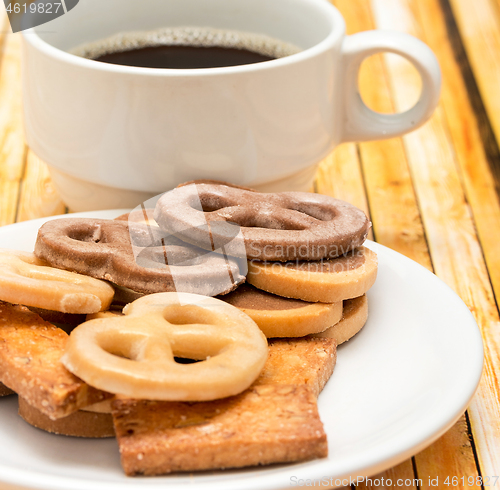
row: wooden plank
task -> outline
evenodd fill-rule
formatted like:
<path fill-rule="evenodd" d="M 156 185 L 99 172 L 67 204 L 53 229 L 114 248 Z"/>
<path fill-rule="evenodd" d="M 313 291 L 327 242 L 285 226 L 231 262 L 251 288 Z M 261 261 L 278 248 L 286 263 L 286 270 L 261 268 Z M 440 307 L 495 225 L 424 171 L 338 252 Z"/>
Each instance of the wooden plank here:
<path fill-rule="evenodd" d="M 327 194 L 346 201 L 360 208 L 369 216 L 369 210 L 364 188 L 363 183 L 363 178 L 361 172 L 356 145 L 351 143 L 341 145 L 330 155 L 320 163 L 318 171 L 316 175 L 315 188 L 316 192 Z"/>
<path fill-rule="evenodd" d="M 363 143 L 359 145 L 357 152 L 354 144 L 345 144 L 338 149 L 329 168 L 329 174 L 323 176 L 324 180 L 330 179 L 331 186 L 330 193 L 354 203 L 368 211 L 358 156 L 360 154 L 375 235 L 378 241 L 420 262 L 427 267 L 431 267 L 424 235 L 401 140 L 392 139 L 387 141 Z M 393 109 L 382 63 L 378 56 L 367 61 L 360 74 L 360 89 L 366 103 L 376 110 L 392 113 Z M 369 1 L 337 0 L 335 4 L 345 18 L 348 34 L 374 28 Z M 411 459 L 374 477 L 371 482 L 358 485 L 359 489 L 386 488 L 396 488 L 396 482 L 404 482 L 399 488 L 416 488 L 413 482 L 415 478 L 412 462 Z M 384 487 L 373 484 L 378 480 L 386 483 Z M 387 481 L 394 482 L 387 486 Z M 406 481 L 412 482 L 405 486 Z M 324 183 L 323 193 L 326 187 Z"/>
<path fill-rule="evenodd" d="M 469 408 L 469 416 L 483 476 L 492 475 L 500 468 L 500 405 L 498 379 L 500 372 L 500 360 L 497 354 L 500 350 L 499 318 L 488 274 L 468 204 L 462 188 L 455 148 L 451 139 L 445 112 L 441 103 L 431 121 L 418 130 L 404 137 L 406 150 L 436 273 L 458 293 L 474 314 L 485 341 L 485 372 L 476 395 Z M 414 16 L 419 12 L 415 1 L 407 2 L 403 0 L 372 0 L 378 28 L 397 29 L 426 39 L 421 29 L 422 21 Z M 461 455 L 460 459 L 449 465 L 449 477 L 459 469 L 460 475 L 467 475 L 473 465 L 471 461 Z M 395 72 L 409 84 L 413 83 L 412 77 L 391 61 L 385 60 L 391 82 Z M 392 86 L 397 107 L 404 94 L 398 93 L 397 87 Z M 470 488 L 459 485 L 453 488 Z"/>
<path fill-rule="evenodd" d="M 0 194 L 0 225 L 14 223 L 16 214 L 16 206 L 18 199 L 18 190 L 23 171 L 25 159 L 25 147 L 22 120 L 21 88 L 20 49 L 20 35 L 11 33 L 7 18 L 2 10 L 0 40 L 0 157 L 0 188 L 5 191 Z"/>
<path fill-rule="evenodd" d="M 500 85 L 500 37 L 500 22 L 499 7 L 494 0 L 474 0 L 473 4 L 468 0 L 450 0 L 451 5 L 461 34 L 468 58 L 473 70 L 487 113 L 496 136 L 497 141 L 500 141 L 500 93 L 498 89 Z"/>
<path fill-rule="evenodd" d="M 394 489 L 412 489 L 416 490 L 421 487 L 416 485 L 420 483 L 417 476 L 415 476 L 411 459 L 410 459 L 384 472 L 366 479 L 366 482 L 356 485 L 356 489 L 363 490 Z"/>
<path fill-rule="evenodd" d="M 360 147 L 363 168 L 377 240 L 406 255 L 432 270 L 432 266 L 416 200 L 402 140 L 398 138 L 379 142 L 362 143 Z M 429 448 L 427 453 L 416 457 L 425 464 L 417 465 L 418 475 L 413 476 L 413 466 L 410 459 L 398 467 L 382 474 L 385 479 L 408 481 L 412 488 L 415 484 L 412 480 L 420 478 L 419 487 L 427 486 L 431 478 L 452 472 L 457 466 L 456 462 L 464 457 L 460 451 L 462 438 L 467 438 L 467 431 L 459 438 L 451 438 L 448 434 L 457 432 L 456 427 Z M 360 75 L 360 88 L 364 101 L 375 110 L 387 113 L 394 112 L 395 108 L 391 98 L 390 89 L 381 56 L 376 56 L 366 61 Z M 369 1 L 354 2 L 344 1 L 337 3 L 346 19 L 349 33 L 375 28 Z M 415 101 L 420 84 L 413 68 L 399 58 L 394 59 L 403 72 L 413 77 L 413 84 L 399 83 L 401 109 L 407 109 L 409 104 Z M 426 465 L 427 456 L 437 452 L 454 455 L 448 457 L 448 461 L 440 461 L 440 465 Z M 474 463 L 474 455 L 470 448 L 465 461 Z M 406 83 L 408 76 L 401 79 Z"/>
<path fill-rule="evenodd" d="M 0 149 L 0 225 L 56 214 L 65 213 L 65 208 L 51 184 L 45 165 L 32 154 L 28 155 L 23 132 L 20 62 L 21 50 L 21 34 L 12 34 L 4 11 L 1 11 L 3 29 L 0 35 L 0 44 L 2 55 L 0 59 Z"/>
<path fill-rule="evenodd" d="M 0 179 L 0 226 L 13 223 L 15 219 L 17 203 L 19 191 L 19 183 L 16 181 Z"/>
<path fill-rule="evenodd" d="M 27 161 L 26 169 L 21 188 L 21 192 L 18 209 L 17 221 L 21 221 L 60 214 L 64 214 L 66 209 L 65 205 L 61 200 L 53 185 L 46 165 L 33 153 L 29 150 Z"/>
<path fill-rule="evenodd" d="M 466 83 L 461 75 L 460 59 L 456 59 L 454 51 L 461 48 L 459 39 L 452 46 L 452 40 L 459 34 L 446 28 L 453 23 L 443 14 L 439 0 L 423 0 L 415 4 L 424 30 L 426 41 L 436 54 L 439 60 L 443 73 L 442 105 L 445 112 L 447 123 L 459 166 L 460 174 L 465 190 L 467 200 L 470 205 L 496 297 L 500 299 L 500 254 L 498 254 L 498 245 L 500 241 L 500 205 L 497 193 L 498 189 L 492 167 L 484 148 L 480 122 L 476 116 L 469 95 L 475 91 Z"/>
<path fill-rule="evenodd" d="M 451 26 L 452 22 L 443 15 L 437 0 L 425 0 L 417 3 L 422 25 L 425 30 L 426 40 L 439 58 L 443 71 L 448 76 L 444 76 L 442 99 L 451 138 L 456 151 L 456 155 L 467 199 L 473 216 L 496 299 L 500 298 L 500 257 L 498 253 L 498 245 L 500 238 L 500 207 L 498 199 L 495 177 L 492 173 L 492 168 L 484 149 L 480 122 L 474 113 L 468 94 L 473 93 L 460 75 L 460 67 L 453 54 L 453 47 L 450 41 L 450 30 L 446 31 L 446 25 Z M 484 475 L 498 474 L 500 457 L 498 445 L 491 446 L 489 442 L 499 435 L 491 432 L 487 425 L 491 423 L 490 417 L 483 417 L 482 404 L 490 405 L 489 400 L 479 400 L 475 398 L 471 407 L 476 408 L 470 412 L 475 443 L 478 447 L 478 456 Z M 488 364 L 485 384 L 495 383 L 498 372 Z M 485 318 L 485 322 L 491 322 L 487 328 L 492 329 L 497 320 L 494 316 Z M 488 411 L 493 414 L 498 411 L 498 407 L 490 406 Z M 476 429 L 481 425 L 486 427 L 486 431 Z M 495 392 L 498 388 L 497 382 L 492 388 Z M 491 396 L 486 389 L 484 396 Z M 432 25 L 427 24 L 432 21 Z"/>
<path fill-rule="evenodd" d="M 357 146 L 352 143 L 347 143 L 339 146 L 336 150 L 320 163 L 316 176 L 314 186 L 315 191 L 322 194 L 330 195 L 336 198 L 344 200 L 356 206 L 361 209 L 370 217 L 370 211 L 366 197 L 358 154 Z M 368 238 L 373 240 L 373 230 L 370 230 Z"/>
<path fill-rule="evenodd" d="M 359 144 L 363 172 L 377 241 L 409 257 L 431 270 L 431 265 L 426 242 L 402 141 L 399 137 L 386 140 Z M 394 112 L 394 107 L 385 73 L 381 54 L 366 60 L 360 74 L 360 88 L 364 101 L 374 110 L 387 113 Z M 339 0 L 336 4 L 345 17 L 348 34 L 375 28 L 369 1 L 359 1 Z"/>
<path fill-rule="evenodd" d="M 437 443 L 430 446 L 415 457 L 417 469 L 419 475 L 426 475 L 423 479 L 419 490 L 429 490 L 437 488 L 431 481 L 440 483 L 439 488 L 464 488 L 468 490 L 481 490 L 481 485 L 476 484 L 478 475 L 474 459 L 471 455 L 473 454 L 471 443 L 468 436 L 468 426 L 464 415 Z M 460 478 L 464 477 L 466 481 L 463 486 L 460 480 L 460 485 L 451 485 L 453 476 Z M 454 457 L 450 457 L 448 450 L 453 446 L 457 452 Z M 446 486 L 445 482 L 448 475 L 450 477 L 449 481 L 450 485 Z"/>
<path fill-rule="evenodd" d="M 343 143 L 336 150 L 320 163 L 316 176 L 314 187 L 316 192 L 329 195 L 346 201 L 356 206 L 364 211 L 371 220 L 371 217 L 364 186 L 357 145 L 354 143 Z M 332 2 L 342 11 L 342 8 L 333 0 Z M 373 239 L 373 232 L 370 231 L 369 239 Z"/>

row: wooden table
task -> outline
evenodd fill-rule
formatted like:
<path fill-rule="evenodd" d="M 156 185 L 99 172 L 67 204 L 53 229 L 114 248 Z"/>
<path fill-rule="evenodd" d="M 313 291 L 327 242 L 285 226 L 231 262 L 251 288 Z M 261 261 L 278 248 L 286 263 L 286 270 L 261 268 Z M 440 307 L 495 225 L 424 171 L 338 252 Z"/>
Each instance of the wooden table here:
<path fill-rule="evenodd" d="M 439 59 L 443 73 L 443 90 L 440 104 L 432 119 L 421 128 L 404 137 L 385 141 L 343 145 L 321 163 L 315 184 L 315 191 L 344 199 L 362 208 L 371 216 L 375 240 L 409 257 L 434 272 L 458 293 L 473 313 L 481 330 L 485 345 L 485 369 L 479 389 L 467 411 L 453 428 L 427 449 L 381 475 L 394 481 L 393 488 L 431 488 L 429 481 L 439 476 L 440 488 L 482 488 L 478 477 L 500 475 L 500 322 L 496 298 L 500 298 L 500 0 L 335 0 L 335 4 L 345 16 L 349 33 L 378 28 L 403 31 L 418 37 L 430 45 Z M 27 149 L 23 136 L 20 85 L 20 37 L 11 33 L 3 16 L 0 31 L 0 225 L 67 212 L 53 187 L 45 165 Z M 365 61 L 360 78 L 362 97 L 373 108 L 382 112 L 401 111 L 411 106 L 418 96 L 420 81 L 414 69 L 399 56 L 379 55 Z M 494 486 L 491 481 L 484 488 L 500 488 L 500 481 Z M 467 485 L 468 476 L 479 484 Z M 459 479 L 455 486 L 451 479 L 454 475 Z M 386 488 L 362 485 L 358 488 Z M 443 484 L 449 476 L 450 486 Z M 404 485 L 395 485 L 401 478 Z"/>

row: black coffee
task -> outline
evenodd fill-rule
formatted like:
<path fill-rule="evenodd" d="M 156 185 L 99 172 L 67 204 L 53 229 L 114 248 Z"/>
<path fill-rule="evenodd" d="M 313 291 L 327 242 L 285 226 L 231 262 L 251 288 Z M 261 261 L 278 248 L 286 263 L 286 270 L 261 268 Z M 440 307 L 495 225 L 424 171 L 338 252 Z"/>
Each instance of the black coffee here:
<path fill-rule="evenodd" d="M 209 27 L 188 27 L 165 28 L 149 31 L 126 32 L 76 47 L 71 52 L 79 56 L 107 63 L 131 66 L 157 68 L 185 69 L 222 67 L 251 64 L 276 59 L 299 52 L 299 48 L 286 42 L 258 33 L 217 29 Z"/>
<path fill-rule="evenodd" d="M 244 49 L 212 46 L 208 47 L 200 46 L 175 46 L 161 45 L 108 53 L 93 59 L 97 61 L 114 64 L 140 67 L 182 69 L 188 69 L 222 67 L 251 64 L 271 60 L 277 58 Z"/>

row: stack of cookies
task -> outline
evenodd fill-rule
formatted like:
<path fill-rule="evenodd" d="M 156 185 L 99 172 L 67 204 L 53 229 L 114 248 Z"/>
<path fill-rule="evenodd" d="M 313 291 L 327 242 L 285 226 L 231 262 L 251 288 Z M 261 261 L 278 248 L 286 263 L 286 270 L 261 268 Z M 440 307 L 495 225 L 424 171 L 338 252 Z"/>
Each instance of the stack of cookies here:
<path fill-rule="evenodd" d="M 153 214 L 163 230 L 205 250 L 218 248 L 227 254 L 248 259 L 245 284 L 219 298 L 241 309 L 253 319 L 268 338 L 313 336 L 333 338 L 338 345 L 349 339 L 363 327 L 367 320 L 368 308 L 366 293 L 375 281 L 377 273 L 377 255 L 363 245 L 370 227 L 370 222 L 362 211 L 345 202 L 322 195 L 294 192 L 275 194 L 264 194 L 236 186 L 205 181 L 198 182 L 184 184 L 160 199 Z"/>
<path fill-rule="evenodd" d="M 250 261 L 246 284 L 221 298 L 239 308 L 250 316 L 259 326 L 268 338 L 283 337 L 300 337 L 307 336 L 333 338 L 338 346 L 352 337 L 365 325 L 368 315 L 368 304 L 365 292 L 374 284 L 377 272 L 377 255 L 365 247 L 360 247 L 345 255 L 333 259 L 317 261 L 263 262 L 254 260 Z"/>
<path fill-rule="evenodd" d="M 343 201 L 308 193 L 263 194 L 233 185 L 206 181 L 187 183 L 161 196 L 154 210 L 143 209 L 113 220 L 67 218 L 48 222 L 40 228 L 34 255 L 15 252 L 0 253 L 0 262 L 6 264 L 0 277 L 0 383 L 0 397 L 14 391 L 19 395 L 19 413 L 28 423 L 50 432 L 83 437 L 118 437 L 122 465 L 127 475 L 149 475 L 299 461 L 327 456 L 327 442 L 315 401 L 334 370 L 337 345 L 351 338 L 367 320 L 366 292 L 376 279 L 377 256 L 362 245 L 371 226 L 364 213 Z"/>

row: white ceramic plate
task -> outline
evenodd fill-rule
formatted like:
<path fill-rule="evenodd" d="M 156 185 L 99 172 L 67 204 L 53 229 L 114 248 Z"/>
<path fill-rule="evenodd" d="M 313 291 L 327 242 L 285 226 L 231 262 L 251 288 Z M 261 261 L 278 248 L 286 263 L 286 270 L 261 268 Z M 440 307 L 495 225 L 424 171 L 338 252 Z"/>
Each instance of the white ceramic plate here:
<path fill-rule="evenodd" d="M 48 434 L 31 427 L 18 417 L 16 397 L 0 398 L 0 488 L 20 488 L 58 490 L 102 490 L 193 489 L 198 490 L 283 489 L 307 483 L 307 479 L 324 479 L 333 485 L 348 484 L 348 478 L 374 474 L 395 465 L 421 450 L 443 434 L 462 414 L 474 393 L 481 375 L 483 359 L 482 340 L 472 315 L 456 294 L 435 276 L 414 262 L 391 250 L 374 243 L 367 243 L 379 255 L 379 273 L 376 283 L 368 293 L 370 313 L 368 322 L 362 331 L 348 343 L 339 348 L 337 365 L 333 375 L 319 399 L 320 414 L 328 436 L 329 458 L 304 463 L 160 477 L 124 477 L 120 464 L 116 440 L 85 440 Z M 32 251 L 38 227 L 46 220 L 36 220 L 0 228 L 0 247 Z M 85 214 L 90 217 L 113 218 L 124 211 L 104 211 Z"/>

